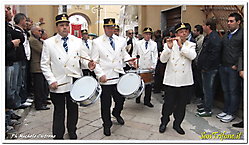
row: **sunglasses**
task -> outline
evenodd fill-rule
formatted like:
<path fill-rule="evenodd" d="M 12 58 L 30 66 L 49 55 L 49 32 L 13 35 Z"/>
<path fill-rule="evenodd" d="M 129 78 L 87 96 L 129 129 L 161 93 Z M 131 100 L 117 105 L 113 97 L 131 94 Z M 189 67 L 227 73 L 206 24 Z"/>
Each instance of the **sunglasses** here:
<path fill-rule="evenodd" d="M 127 33 L 130 35 L 135 34 L 133 33 Z"/>
<path fill-rule="evenodd" d="M 9 12 L 11 9 L 10 7 L 6 7 L 6 8 Z"/>

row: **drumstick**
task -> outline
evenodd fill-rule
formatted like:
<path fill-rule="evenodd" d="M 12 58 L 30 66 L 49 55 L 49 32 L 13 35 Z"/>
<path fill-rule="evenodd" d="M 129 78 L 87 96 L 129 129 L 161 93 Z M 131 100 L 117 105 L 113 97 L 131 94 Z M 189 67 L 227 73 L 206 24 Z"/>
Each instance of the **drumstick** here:
<path fill-rule="evenodd" d="M 65 85 L 71 82 L 67 82 L 65 83 L 60 84 L 56 85 L 59 86 L 57 87 Z"/>
<path fill-rule="evenodd" d="M 133 58 L 131 59 L 124 62 L 126 62 L 133 61 L 139 58 Z"/>
<path fill-rule="evenodd" d="M 80 56 L 78 56 L 82 59 L 83 59 L 87 60 L 91 62 L 93 62 L 93 60 Z M 95 63 L 98 64 L 98 62 Z"/>
<path fill-rule="evenodd" d="M 111 78 L 107 79 L 107 81 L 112 80 L 119 79 L 119 77 L 115 77 L 117 78 Z"/>

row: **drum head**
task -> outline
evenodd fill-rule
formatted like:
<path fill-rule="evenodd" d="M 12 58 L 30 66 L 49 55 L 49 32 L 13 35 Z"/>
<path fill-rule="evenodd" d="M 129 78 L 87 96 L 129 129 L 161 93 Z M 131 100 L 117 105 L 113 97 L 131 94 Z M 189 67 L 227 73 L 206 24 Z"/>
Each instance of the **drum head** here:
<path fill-rule="evenodd" d="M 129 95 L 133 93 L 138 90 L 141 84 L 141 80 L 140 76 L 139 76 L 136 74 L 132 73 L 128 73 L 128 74 L 122 76 L 119 81 L 117 85 L 117 89 L 120 94 L 123 95 Z"/>
<path fill-rule="evenodd" d="M 74 83 L 72 88 L 70 92 L 70 94 L 73 100 L 78 101 L 76 102 L 85 100 L 89 97 L 92 96 L 95 91 L 96 88 L 98 84 L 96 80 L 93 77 L 89 76 L 85 76 L 75 81 L 75 83 Z"/>

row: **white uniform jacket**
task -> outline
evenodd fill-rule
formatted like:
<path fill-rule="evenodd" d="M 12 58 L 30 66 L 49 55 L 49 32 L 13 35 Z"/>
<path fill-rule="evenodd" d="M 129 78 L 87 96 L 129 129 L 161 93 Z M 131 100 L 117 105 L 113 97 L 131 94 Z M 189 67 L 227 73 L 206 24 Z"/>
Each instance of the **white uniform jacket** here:
<path fill-rule="evenodd" d="M 132 55 L 133 59 L 134 57 L 135 59 L 138 54 L 140 57 L 138 63 L 139 61 L 138 67 L 142 69 L 147 69 L 151 68 L 155 69 L 157 63 L 158 57 L 157 43 L 150 39 L 148 42 L 148 46 L 146 50 L 145 43 L 147 42 L 143 39 L 144 40 L 137 41 L 137 42 L 134 48 Z"/>
<path fill-rule="evenodd" d="M 115 44 L 115 51 L 110 44 L 109 36 L 103 35 L 93 40 L 93 45 L 91 58 L 96 62 L 100 64 L 97 64 L 95 70 L 94 70 L 96 75 L 98 79 L 105 74 L 107 79 L 119 77 L 119 73 L 124 73 L 123 66 L 123 62 L 128 60 L 131 59 L 131 58 L 125 49 L 126 45 L 126 40 L 115 35 L 112 36 Z M 118 80 L 119 79 L 114 79 L 116 80 L 112 80 L 105 82 L 107 83 L 100 83 L 104 85 L 117 84 Z"/>
<path fill-rule="evenodd" d="M 82 40 L 74 36 L 69 34 L 68 37 L 67 43 L 68 47 L 68 52 L 66 52 L 63 46 L 63 40 L 61 40 L 62 37 L 58 34 L 44 41 L 41 59 L 41 69 L 49 85 L 55 82 L 59 84 L 68 83 L 68 84 L 60 86 L 55 90 L 50 90 L 51 92 L 58 93 L 62 93 L 70 91 L 72 86 L 72 77 L 77 78 L 79 78 L 83 76 L 82 71 L 80 66 L 83 64 L 84 66 L 88 68 L 88 61 L 80 59 L 79 55 L 80 56 L 88 58 L 90 57 L 83 51 L 82 44 Z"/>
<path fill-rule="evenodd" d="M 87 39 L 87 43 L 89 47 L 88 49 L 85 42 L 85 40 L 82 40 L 83 45 L 83 49 L 89 56 L 90 58 L 92 50 L 92 45 L 93 41 L 89 39 Z M 86 69 L 88 69 L 84 67 L 84 66 L 81 68 Z"/>
<path fill-rule="evenodd" d="M 180 51 L 179 47 L 176 41 L 173 41 L 173 46 L 170 50 L 165 42 L 164 49 L 160 57 L 160 59 L 162 63 L 166 63 L 167 62 L 166 68 L 164 76 L 163 84 L 170 86 L 177 87 L 192 85 L 194 83 L 193 80 L 192 69 L 191 65 L 192 61 L 196 56 L 196 52 L 195 50 L 196 44 L 189 41 L 186 41 L 183 45 Z"/>

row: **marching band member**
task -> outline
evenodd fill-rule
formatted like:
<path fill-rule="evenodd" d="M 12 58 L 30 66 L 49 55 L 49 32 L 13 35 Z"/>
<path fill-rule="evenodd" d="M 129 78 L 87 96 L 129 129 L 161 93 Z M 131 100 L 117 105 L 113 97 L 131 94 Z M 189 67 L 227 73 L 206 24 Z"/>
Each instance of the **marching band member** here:
<path fill-rule="evenodd" d="M 107 79 L 119 77 L 120 72 L 124 72 L 123 69 L 123 62 L 131 59 L 131 58 L 125 49 L 126 44 L 125 39 L 122 39 L 114 34 L 115 20 L 114 18 L 104 19 L 104 30 L 105 34 L 93 40 L 93 45 L 92 56 L 91 54 L 92 59 L 98 63 L 96 66 L 95 73 L 100 82 L 102 89 L 102 93 L 100 97 L 101 105 L 101 115 L 103 122 L 104 131 L 104 135 L 108 136 L 112 135 L 110 129 L 112 125 L 110 108 L 112 103 L 112 96 L 115 103 L 115 107 L 113 108 L 112 115 L 116 118 L 118 123 L 122 125 L 125 123 L 121 115 L 121 111 L 123 110 L 123 106 L 125 98 L 121 96 L 118 92 L 116 87 L 118 81 L 117 79 L 109 80 Z M 133 61 L 129 61 L 129 63 L 134 65 Z"/>
<path fill-rule="evenodd" d="M 65 103 L 67 108 L 67 128 L 70 139 L 77 139 L 76 128 L 78 120 L 78 104 L 72 101 L 70 95 L 70 90 L 73 82 L 78 78 L 82 77 L 82 72 L 80 66 L 80 62 L 84 65 L 90 69 L 94 69 L 96 64 L 92 61 L 86 61 L 79 58 L 84 57 L 89 58 L 89 56 L 83 51 L 81 39 L 75 37 L 75 36 L 68 34 L 70 29 L 68 17 L 66 14 L 56 15 L 56 28 L 58 32 L 55 36 L 49 38 L 44 41 L 41 59 L 41 69 L 45 77 L 48 82 L 50 89 L 50 95 L 52 102 L 54 106 L 53 123 L 52 131 L 55 139 L 63 139 L 64 134 L 65 130 Z"/>
<path fill-rule="evenodd" d="M 82 31 L 81 29 L 82 36 L 83 50 L 90 56 L 91 56 L 92 48 L 92 42 L 93 44 L 92 40 L 89 39 L 88 33 L 87 29 L 83 29 Z M 95 78 L 95 75 L 93 71 L 91 71 L 87 68 L 83 66 L 82 65 L 83 71 L 84 76 L 94 76 Z"/>
<path fill-rule="evenodd" d="M 164 44 L 164 49 L 160 57 L 161 62 L 165 63 L 167 62 L 163 84 L 165 85 L 165 92 L 164 103 L 162 108 L 162 112 L 161 123 L 159 128 L 159 132 L 161 133 L 165 132 L 167 124 L 170 120 L 169 116 L 173 113 L 175 119 L 173 125 L 173 129 L 177 131 L 180 134 L 185 134 L 184 130 L 181 128 L 181 124 L 185 116 L 186 105 L 190 87 L 194 83 L 193 78 L 191 66 L 192 61 L 196 56 L 195 48 L 196 44 L 187 40 L 186 39 L 186 31 L 187 27 L 182 23 L 180 23 L 175 26 L 176 37 L 167 39 L 165 46 Z"/>
<path fill-rule="evenodd" d="M 132 56 L 135 57 L 138 55 L 140 56 L 139 63 L 138 65 L 140 69 L 156 70 L 155 69 L 157 63 L 158 55 L 157 44 L 151 38 L 152 32 L 152 28 L 148 27 L 145 27 L 143 31 L 143 37 L 145 38 L 137 42 L 135 46 L 133 51 Z M 151 83 L 149 83 L 145 85 L 145 90 L 144 105 L 148 106 L 149 107 L 154 107 L 152 103 L 151 105 L 151 95 L 152 87 Z M 140 103 L 140 100 L 141 96 L 140 96 L 136 98 L 136 103 Z"/>
<path fill-rule="evenodd" d="M 119 36 L 120 29 L 119 25 L 115 25 L 114 34 L 117 36 Z"/>

